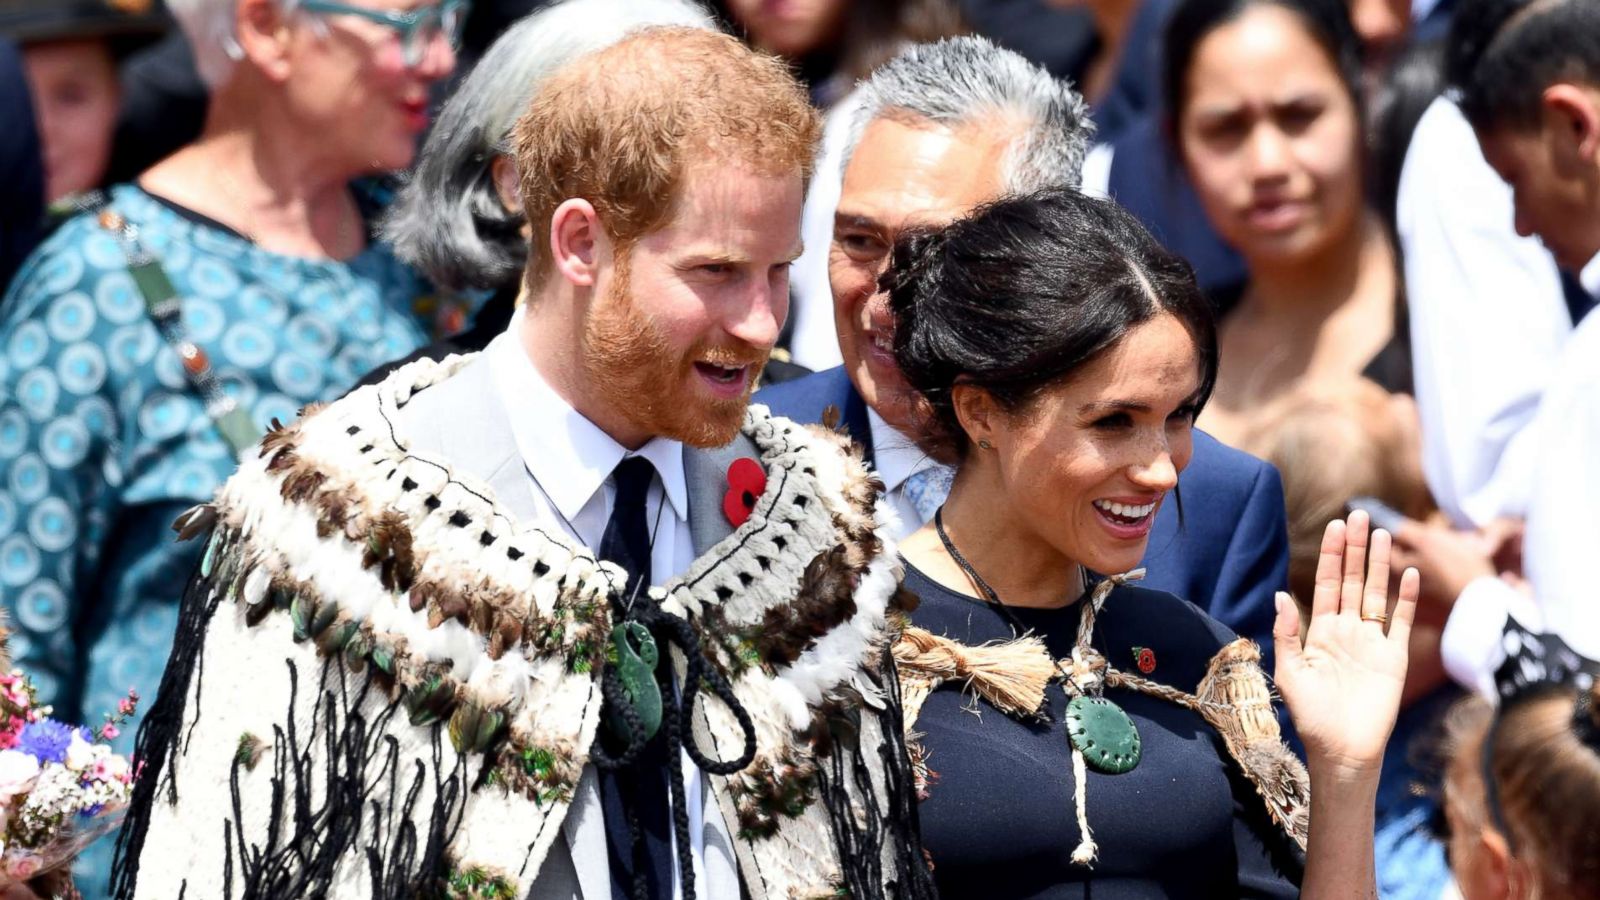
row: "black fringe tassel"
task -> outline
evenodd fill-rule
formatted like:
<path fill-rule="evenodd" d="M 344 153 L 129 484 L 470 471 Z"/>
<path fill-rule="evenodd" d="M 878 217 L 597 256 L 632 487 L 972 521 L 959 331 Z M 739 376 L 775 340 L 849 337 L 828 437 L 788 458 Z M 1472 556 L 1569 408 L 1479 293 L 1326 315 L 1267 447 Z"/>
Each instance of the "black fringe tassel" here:
<path fill-rule="evenodd" d="M 885 819 L 875 802 L 861 803 L 866 818 L 859 818 L 852 796 L 873 797 L 870 767 L 859 739 L 835 742 L 832 753 L 818 761 L 817 783 L 820 800 L 825 805 L 842 872 L 841 891 L 854 900 L 936 900 L 937 893 L 921 842 L 914 778 L 903 736 L 903 714 L 891 646 L 884 647 L 878 673 L 886 707 L 879 715 L 884 739 L 875 749 L 883 769 L 888 812 Z M 889 844 L 893 878 L 884 879 L 884 842 Z M 873 711 L 863 706 L 860 714 L 870 715 Z"/>
<path fill-rule="evenodd" d="M 304 687 L 295 664 L 286 660 L 291 687 L 290 710 L 272 738 L 270 825 L 265 836 L 243 831 L 241 785 L 246 759 L 236 758 L 228 777 L 232 798 L 232 819 L 225 824 L 224 900 L 294 900 L 329 896 L 340 861 L 362 840 L 373 900 L 410 900 L 437 896 L 449 863 L 445 853 L 460 824 L 471 779 L 464 756 L 446 771 L 441 722 L 431 726 L 432 761 L 404 761 L 389 728 L 402 703 L 390 699 L 369 722 L 361 707 L 380 686 L 373 684 L 375 666 L 353 676 L 336 656 L 323 659 L 318 677 L 320 697 L 307 734 L 301 734 L 292 712 Z M 114 897 L 131 900 L 135 893 L 143 848 L 156 803 L 176 804 L 179 790 L 172 772 L 177 757 L 188 694 L 203 676 L 203 646 L 206 630 L 227 587 L 223 580 L 196 577 L 186 591 L 173 651 L 156 702 L 137 734 L 137 754 L 145 761 L 117 847 L 112 884 Z M 434 797 L 424 832 L 413 823 L 426 778 L 431 778 Z M 313 773 L 313 749 L 320 749 L 325 771 Z M 401 779 L 411 777 L 410 788 L 401 797 Z"/>

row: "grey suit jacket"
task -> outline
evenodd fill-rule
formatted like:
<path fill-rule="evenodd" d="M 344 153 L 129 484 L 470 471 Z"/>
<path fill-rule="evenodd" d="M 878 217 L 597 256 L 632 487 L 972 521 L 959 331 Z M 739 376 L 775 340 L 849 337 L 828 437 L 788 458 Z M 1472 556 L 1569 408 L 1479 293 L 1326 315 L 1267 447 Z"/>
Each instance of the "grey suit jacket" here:
<path fill-rule="evenodd" d="M 535 487 L 521 457 L 485 357 L 481 355 L 447 380 L 418 393 L 406 404 L 396 425 L 397 437 L 417 455 L 448 464 L 460 476 L 480 481 L 503 507 L 524 522 L 536 516 Z M 596 770 L 586 766 L 563 824 L 563 838 L 550 849 L 529 896 L 541 900 L 607 900 L 613 896 Z M 759 458 L 755 446 L 742 434 L 726 447 L 708 451 L 685 447 L 684 463 L 692 541 L 696 555 L 702 554 L 731 533 L 732 527 L 721 511 L 728 465 L 737 457 Z M 704 880 L 697 883 L 696 894 L 703 898 L 738 898 L 741 891 L 732 837 L 707 778 L 702 773 Z"/>

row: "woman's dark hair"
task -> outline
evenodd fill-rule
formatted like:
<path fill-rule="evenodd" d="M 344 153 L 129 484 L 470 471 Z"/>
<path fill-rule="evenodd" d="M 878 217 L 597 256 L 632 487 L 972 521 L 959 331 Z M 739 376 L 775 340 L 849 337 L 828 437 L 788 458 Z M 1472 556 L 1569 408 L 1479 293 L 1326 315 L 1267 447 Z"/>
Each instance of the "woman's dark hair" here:
<path fill-rule="evenodd" d="M 1197 49 L 1203 39 L 1218 28 L 1232 23 L 1250 9 L 1260 6 L 1276 6 L 1294 14 L 1309 35 L 1334 61 L 1344 86 L 1354 102 L 1359 117 L 1363 116 L 1362 51 L 1360 39 L 1351 22 L 1345 0 L 1181 0 L 1168 21 L 1163 42 L 1162 87 L 1163 113 L 1169 138 L 1176 144 L 1177 125 L 1187 98 L 1188 75 Z"/>
<path fill-rule="evenodd" d="M 1042 391 L 1066 379 L 1137 327 L 1164 312 L 1176 316 L 1192 335 L 1200 361 L 1202 382 L 1197 401 L 1202 407 L 1214 386 L 1218 354 L 1212 308 L 1200 293 L 1189 264 L 1160 246 L 1122 207 L 1069 190 L 1053 188 L 997 201 L 937 232 L 908 235 L 897 242 L 890 271 L 884 276 L 895 321 L 895 356 L 900 369 L 930 407 L 917 440 L 922 449 L 937 458 L 956 462 L 965 456 L 969 442 L 953 408 L 952 389 L 958 382 L 984 388 L 1005 410 L 1020 410 Z"/>

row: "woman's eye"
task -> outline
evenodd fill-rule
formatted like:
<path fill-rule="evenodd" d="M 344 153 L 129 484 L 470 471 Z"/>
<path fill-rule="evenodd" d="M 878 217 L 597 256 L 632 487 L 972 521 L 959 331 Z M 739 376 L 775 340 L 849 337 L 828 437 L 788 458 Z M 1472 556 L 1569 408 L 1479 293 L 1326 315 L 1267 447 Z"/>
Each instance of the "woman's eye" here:
<path fill-rule="evenodd" d="M 1229 145 L 1237 143 L 1243 139 L 1249 129 L 1249 125 L 1242 116 L 1231 116 L 1206 122 L 1199 128 L 1201 139 L 1208 143 L 1218 145 Z"/>
<path fill-rule="evenodd" d="M 1117 430 L 1132 426 L 1132 417 L 1126 413 L 1114 413 L 1095 420 L 1091 427 L 1102 430 Z"/>
<path fill-rule="evenodd" d="M 1169 422 L 1188 424 L 1193 424 L 1197 416 L 1197 409 L 1191 405 L 1187 405 L 1174 411 L 1169 417 Z"/>
<path fill-rule="evenodd" d="M 1298 133 L 1307 129 L 1316 122 L 1321 113 L 1321 108 L 1310 105 L 1294 105 L 1283 111 L 1280 117 L 1283 129 L 1290 133 Z"/>

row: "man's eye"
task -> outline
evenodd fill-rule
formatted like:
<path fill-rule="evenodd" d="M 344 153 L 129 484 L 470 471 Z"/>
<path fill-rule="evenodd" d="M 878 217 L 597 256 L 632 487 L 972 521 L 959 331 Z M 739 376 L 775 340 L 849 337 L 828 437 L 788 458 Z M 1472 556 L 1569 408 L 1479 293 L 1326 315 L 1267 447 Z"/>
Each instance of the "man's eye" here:
<path fill-rule="evenodd" d="M 875 236 L 863 234 L 845 234 L 838 237 L 837 242 L 846 253 L 854 258 L 861 259 L 876 258 L 881 256 L 885 250 L 883 242 Z"/>
<path fill-rule="evenodd" d="M 731 265 L 724 263 L 710 263 L 699 266 L 699 270 L 707 274 L 718 275 L 726 274 L 732 270 Z"/>

